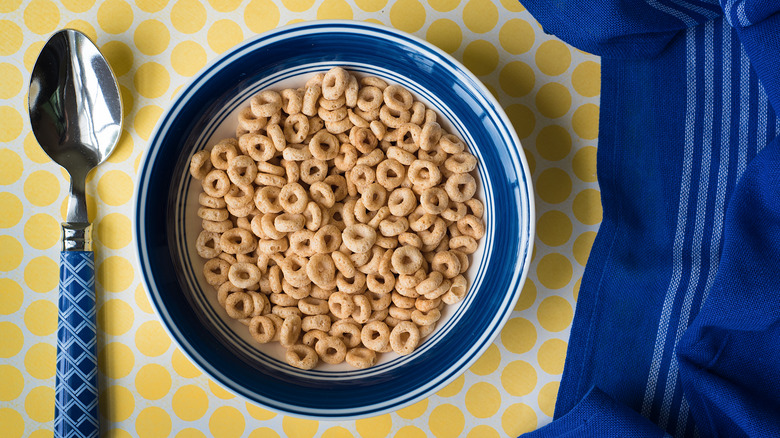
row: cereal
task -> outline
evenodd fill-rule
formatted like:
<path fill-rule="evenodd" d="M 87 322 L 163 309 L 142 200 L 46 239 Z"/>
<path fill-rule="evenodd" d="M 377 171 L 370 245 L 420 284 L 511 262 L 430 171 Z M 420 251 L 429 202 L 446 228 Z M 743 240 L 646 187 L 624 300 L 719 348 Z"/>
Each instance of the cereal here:
<path fill-rule="evenodd" d="M 375 77 L 358 77 L 339 67 L 313 76 L 303 87 L 261 91 L 239 112 L 235 137 L 222 139 L 210 149 L 193 154 L 188 172 L 201 183 L 198 212 L 203 225 L 194 247 L 204 260 L 203 276 L 217 291 L 217 300 L 228 315 L 244 324 L 257 343 L 280 342 L 286 349 L 286 363 L 301 369 L 312 369 L 321 361 L 331 365 L 346 362 L 354 368 L 369 368 L 378 362 L 378 353 L 411 354 L 423 339 L 434 330 L 445 306 L 463 301 L 469 287 L 464 273 L 485 232 L 483 203 L 475 198 L 477 161 L 461 139 L 443 129 L 435 114 L 404 88 Z"/>

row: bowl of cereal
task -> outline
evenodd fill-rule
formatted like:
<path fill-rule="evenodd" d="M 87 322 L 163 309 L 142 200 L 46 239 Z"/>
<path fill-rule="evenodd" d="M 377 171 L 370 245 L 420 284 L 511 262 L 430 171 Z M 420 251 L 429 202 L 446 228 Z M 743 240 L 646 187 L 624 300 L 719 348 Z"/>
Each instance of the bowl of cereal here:
<path fill-rule="evenodd" d="M 335 419 L 366 417 L 396 410 L 428 396 L 453 380 L 479 358 L 508 319 L 526 276 L 531 257 L 534 214 L 530 176 L 520 142 L 501 107 L 475 76 L 450 56 L 411 35 L 377 25 L 349 21 L 317 21 L 275 29 L 230 49 L 182 88 L 160 120 L 139 169 L 135 229 L 139 265 L 150 299 L 168 332 L 194 364 L 226 388 L 272 410 L 301 417 Z"/>

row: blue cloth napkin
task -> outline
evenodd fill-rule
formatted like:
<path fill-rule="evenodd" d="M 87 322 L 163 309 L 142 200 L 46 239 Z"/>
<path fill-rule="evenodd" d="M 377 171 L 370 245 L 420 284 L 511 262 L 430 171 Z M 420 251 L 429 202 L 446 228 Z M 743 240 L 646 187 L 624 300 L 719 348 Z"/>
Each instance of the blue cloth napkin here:
<path fill-rule="evenodd" d="M 780 437 L 780 139 L 780 122 L 773 109 L 780 109 L 780 1 L 741 0 L 705 1 L 689 0 L 523 0 L 524 4 L 545 30 L 582 49 L 602 56 L 602 89 L 597 168 L 604 214 L 582 281 L 553 423 L 533 433 L 531 437 L 584 436 L 736 436 Z"/>

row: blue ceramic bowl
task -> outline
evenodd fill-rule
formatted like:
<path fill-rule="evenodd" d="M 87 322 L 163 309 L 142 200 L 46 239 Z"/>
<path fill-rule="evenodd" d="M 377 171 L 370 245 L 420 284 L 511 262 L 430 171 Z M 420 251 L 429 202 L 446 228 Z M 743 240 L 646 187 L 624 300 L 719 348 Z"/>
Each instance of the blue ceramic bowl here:
<path fill-rule="evenodd" d="M 186 355 L 216 382 L 258 404 L 290 415 L 328 420 L 371 416 L 396 410 L 424 398 L 453 380 L 481 356 L 508 319 L 526 276 L 531 256 L 534 218 L 533 198 L 528 168 L 519 140 L 501 107 L 476 77 L 450 56 L 416 37 L 387 28 L 362 22 L 320 21 L 275 29 L 231 49 L 197 75 L 177 96 L 160 120 L 141 165 L 137 186 L 135 233 L 141 272 L 152 302 L 163 323 Z M 237 111 L 260 89 L 302 84 L 309 76 L 339 64 L 360 75 L 375 75 L 405 86 L 446 120 L 441 125 L 462 137 L 479 160 L 479 197 L 485 202 L 486 233 L 468 271 L 470 289 L 463 302 L 448 308 L 436 329 L 413 354 L 402 357 L 386 353 L 378 365 L 365 371 L 330 365 L 305 372 L 286 365 L 281 347 L 255 344 L 242 324 L 230 319 L 216 302 L 216 294 L 201 275 L 203 263 L 193 246 L 201 224 L 196 214 L 199 185 L 188 176 L 188 165 L 191 155 L 235 133 Z"/>

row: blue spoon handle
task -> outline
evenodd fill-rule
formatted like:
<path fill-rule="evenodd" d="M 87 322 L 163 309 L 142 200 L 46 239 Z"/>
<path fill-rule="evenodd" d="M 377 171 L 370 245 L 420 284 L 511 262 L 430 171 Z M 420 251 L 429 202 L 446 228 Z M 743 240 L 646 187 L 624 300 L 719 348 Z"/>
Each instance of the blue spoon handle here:
<path fill-rule="evenodd" d="M 97 437 L 99 432 L 98 409 L 95 302 L 94 273 L 94 257 L 92 251 L 62 251 L 60 261 L 59 306 L 59 319 L 57 337 L 57 356 L 55 414 L 55 437 L 61 438 L 82 437 Z"/>

